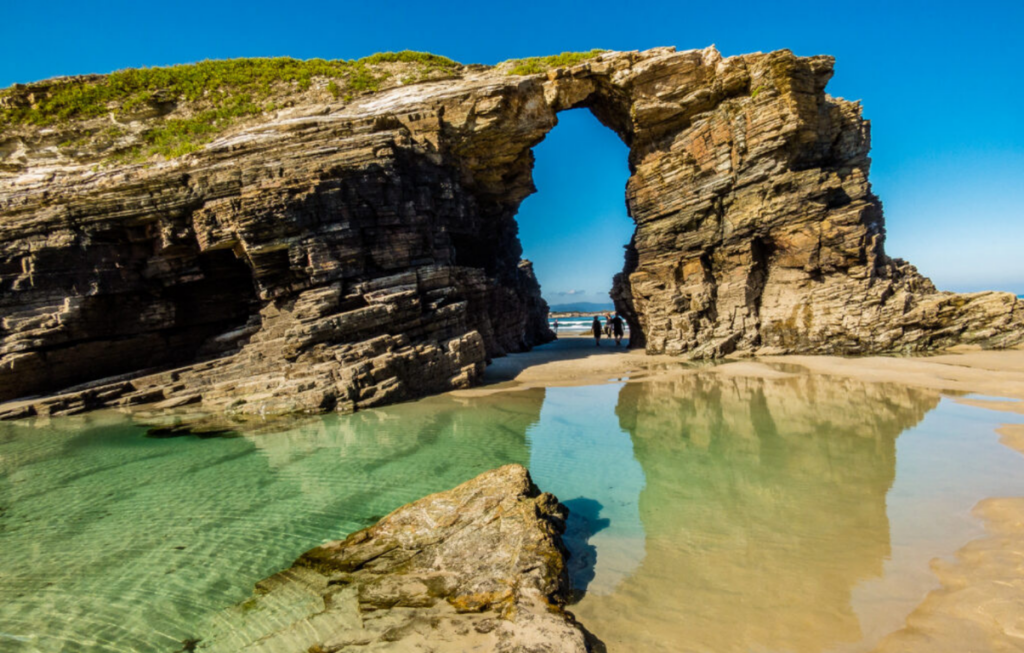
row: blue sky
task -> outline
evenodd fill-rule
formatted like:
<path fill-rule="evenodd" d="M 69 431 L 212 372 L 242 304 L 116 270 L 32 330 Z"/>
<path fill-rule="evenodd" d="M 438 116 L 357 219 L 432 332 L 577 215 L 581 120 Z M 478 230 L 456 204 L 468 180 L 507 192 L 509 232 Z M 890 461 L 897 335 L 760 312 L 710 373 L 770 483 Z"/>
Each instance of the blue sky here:
<path fill-rule="evenodd" d="M 304 2 L 217 3 L 212 1 L 171 3 L 95 2 L 2 3 L 0 14 L 5 36 L 0 42 L 0 86 L 52 76 L 241 56 L 355 58 L 379 51 L 409 49 L 431 51 L 464 62 L 494 63 L 508 58 L 598 48 L 630 50 L 671 44 L 683 49 L 716 44 L 725 55 L 788 48 L 800 55 L 831 54 L 837 57 L 836 74 L 827 90 L 835 96 L 862 100 L 874 134 L 872 184 L 886 206 L 889 254 L 911 260 L 943 290 L 995 289 L 1024 291 L 1024 74 L 1019 64 L 1019 45 L 1024 26 L 1024 2 L 1018 0 L 959 2 L 911 2 L 807 3 L 785 2 L 585 2 L 542 3 Z M 540 193 L 524 202 L 521 224 L 525 256 L 534 260 L 546 295 L 553 302 L 602 299 L 631 230 L 624 208 L 625 150 L 587 116 L 563 115 L 562 122 L 539 148 L 536 181 Z M 589 295 L 558 295 L 584 289 Z"/>

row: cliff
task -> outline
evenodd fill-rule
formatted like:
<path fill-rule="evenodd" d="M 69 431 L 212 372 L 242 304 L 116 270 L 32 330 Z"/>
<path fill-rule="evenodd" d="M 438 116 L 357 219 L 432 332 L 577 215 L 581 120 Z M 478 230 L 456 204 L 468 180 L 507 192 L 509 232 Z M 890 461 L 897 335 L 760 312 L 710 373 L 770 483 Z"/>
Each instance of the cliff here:
<path fill-rule="evenodd" d="M 625 198 L 637 226 L 612 298 L 630 324 L 634 347 L 698 357 L 751 353 L 831 353 L 920 352 L 965 342 L 1004 347 L 1024 341 L 1024 314 L 1017 299 L 1007 293 L 941 294 L 910 265 L 885 255 L 883 211 L 868 182 L 869 132 L 858 105 L 824 93 L 834 63 L 830 57 L 799 58 L 787 51 L 724 58 L 713 48 L 681 52 L 661 48 L 642 52 L 607 52 L 486 66 L 462 66 L 439 57 L 394 55 L 347 63 L 282 60 L 199 64 L 224 75 L 214 81 L 242 91 L 232 95 L 209 83 L 154 70 L 55 80 L 5 90 L 0 101 L 0 401 L 59 393 L 0 407 L 5 417 L 157 401 L 169 406 L 197 402 L 212 410 L 248 414 L 353 410 L 474 384 L 489 359 L 548 340 L 545 305 L 529 262 L 522 261 L 514 214 L 532 190 L 532 149 L 554 125 L 558 111 L 585 106 L 629 145 L 631 172 Z"/>

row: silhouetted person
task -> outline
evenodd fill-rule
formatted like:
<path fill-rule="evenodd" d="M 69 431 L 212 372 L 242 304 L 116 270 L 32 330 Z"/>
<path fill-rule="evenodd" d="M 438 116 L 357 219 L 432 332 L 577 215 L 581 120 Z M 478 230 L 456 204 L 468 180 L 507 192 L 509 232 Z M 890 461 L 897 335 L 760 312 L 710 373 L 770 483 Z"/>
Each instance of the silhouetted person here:
<path fill-rule="evenodd" d="M 624 327 L 623 322 L 620 316 L 617 313 L 611 322 L 612 333 L 615 339 L 616 346 L 620 346 L 621 341 L 624 335 Z"/>
<path fill-rule="evenodd" d="M 557 319 L 555 319 L 553 323 L 553 330 L 556 336 L 558 332 L 559 324 Z"/>
<path fill-rule="evenodd" d="M 602 326 L 600 320 L 598 316 L 594 316 L 594 317 L 591 329 L 595 339 L 595 345 L 599 347 L 602 334 Z"/>

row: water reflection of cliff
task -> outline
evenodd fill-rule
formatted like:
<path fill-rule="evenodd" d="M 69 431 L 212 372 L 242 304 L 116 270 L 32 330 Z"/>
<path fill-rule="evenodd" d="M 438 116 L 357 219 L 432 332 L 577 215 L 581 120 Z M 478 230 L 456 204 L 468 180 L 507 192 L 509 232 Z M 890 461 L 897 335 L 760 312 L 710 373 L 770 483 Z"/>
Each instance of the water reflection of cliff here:
<path fill-rule="evenodd" d="M 859 582 L 881 575 L 890 547 L 885 496 L 895 477 L 895 438 L 917 422 L 939 402 L 936 393 L 909 388 L 811 376 L 772 380 L 703 374 L 627 385 L 621 389 L 616 412 L 622 428 L 632 434 L 634 451 L 647 479 L 638 505 L 646 536 L 646 555 L 640 567 L 612 596 L 584 598 L 576 613 L 613 650 L 730 651 L 822 651 L 860 639 L 860 625 L 850 603 L 851 591 Z"/>

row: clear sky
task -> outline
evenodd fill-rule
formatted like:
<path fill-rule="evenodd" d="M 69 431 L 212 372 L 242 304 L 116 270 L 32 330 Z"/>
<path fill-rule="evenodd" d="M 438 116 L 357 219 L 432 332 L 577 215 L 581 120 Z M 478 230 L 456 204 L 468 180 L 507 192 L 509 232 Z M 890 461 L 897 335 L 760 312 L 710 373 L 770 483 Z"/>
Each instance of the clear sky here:
<path fill-rule="evenodd" d="M 54 0 L 46 3 L 0 2 L 0 86 L 54 76 L 243 56 L 356 58 L 380 51 L 408 49 L 431 51 L 464 62 L 494 63 L 508 58 L 601 48 L 624 50 L 670 45 L 685 49 L 715 44 L 724 55 L 789 48 L 799 55 L 831 54 L 837 57 L 836 74 L 827 90 L 835 96 L 862 100 L 873 130 L 873 185 L 886 206 L 889 254 L 911 260 L 942 289 L 965 290 L 988 288 L 1024 291 L 1024 76 L 1019 53 L 1024 26 L 1024 0 L 956 2 L 766 2 L 542 2 L 313 2 L 92 2 Z M 540 192 L 524 203 L 521 222 L 525 256 L 535 261 L 546 297 L 554 304 L 569 300 L 603 300 L 611 272 L 619 269 L 630 226 L 624 210 L 625 150 L 589 116 L 563 115 L 561 123 L 537 149 L 536 182 Z M 590 295 L 559 295 L 575 290 L 589 291 Z"/>

